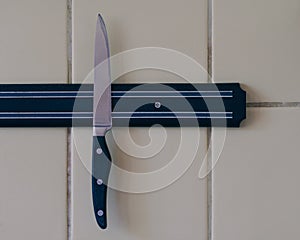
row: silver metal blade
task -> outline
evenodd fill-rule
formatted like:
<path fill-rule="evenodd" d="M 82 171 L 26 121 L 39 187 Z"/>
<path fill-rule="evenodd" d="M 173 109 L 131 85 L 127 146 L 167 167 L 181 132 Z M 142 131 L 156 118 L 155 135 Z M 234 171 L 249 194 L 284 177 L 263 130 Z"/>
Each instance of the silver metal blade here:
<path fill-rule="evenodd" d="M 102 136 L 110 129 L 112 125 L 111 110 L 111 87 L 110 64 L 109 59 L 110 55 L 109 50 L 109 46 L 107 33 L 104 21 L 100 14 L 98 16 L 96 31 L 95 48 L 95 60 L 94 65 L 95 69 L 94 74 L 94 87 L 93 110 L 93 118 L 94 136 Z"/>

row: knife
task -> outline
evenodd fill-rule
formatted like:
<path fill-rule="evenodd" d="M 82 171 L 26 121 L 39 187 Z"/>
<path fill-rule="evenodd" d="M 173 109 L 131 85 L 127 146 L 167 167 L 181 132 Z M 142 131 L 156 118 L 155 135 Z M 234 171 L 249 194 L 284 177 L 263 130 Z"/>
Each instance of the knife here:
<path fill-rule="evenodd" d="M 95 43 L 94 80 L 93 112 L 93 141 L 92 164 L 92 191 L 94 212 L 97 223 L 102 229 L 107 228 L 107 187 L 110 169 L 111 167 L 111 157 L 106 143 L 105 134 L 112 128 L 111 105 L 111 82 L 109 56 L 110 57 L 107 33 L 104 21 L 100 14 L 98 14 Z"/>

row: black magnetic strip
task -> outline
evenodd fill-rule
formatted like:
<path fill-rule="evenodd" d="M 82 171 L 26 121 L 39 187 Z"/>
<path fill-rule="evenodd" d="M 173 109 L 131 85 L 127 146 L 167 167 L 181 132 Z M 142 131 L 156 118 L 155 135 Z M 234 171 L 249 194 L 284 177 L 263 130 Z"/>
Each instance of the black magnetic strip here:
<path fill-rule="evenodd" d="M 192 126 L 207 127 L 216 126 L 239 127 L 242 120 L 246 118 L 246 92 L 241 89 L 239 83 L 226 83 L 223 84 L 112 84 L 112 110 L 113 126 L 147 127 L 158 124 L 168 127 L 187 127 Z M 61 127 L 84 126 L 92 126 L 93 96 L 93 84 L 2 84 L 0 87 L 0 127 Z M 159 103 L 161 105 L 158 109 L 155 103 Z"/>

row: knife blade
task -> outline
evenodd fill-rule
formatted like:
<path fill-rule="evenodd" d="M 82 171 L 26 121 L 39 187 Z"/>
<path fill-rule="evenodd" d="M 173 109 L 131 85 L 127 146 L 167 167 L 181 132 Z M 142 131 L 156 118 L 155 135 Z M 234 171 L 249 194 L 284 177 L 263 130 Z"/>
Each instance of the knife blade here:
<path fill-rule="evenodd" d="M 111 106 L 111 82 L 109 56 L 110 58 L 108 39 L 107 33 L 104 21 L 101 15 L 98 13 L 95 42 L 94 79 L 93 113 L 93 141 L 92 164 L 92 191 L 94 212 L 97 224 L 103 229 L 107 228 L 107 187 L 110 169 L 111 167 L 111 158 L 108 147 L 106 142 L 105 135 L 112 127 Z"/>

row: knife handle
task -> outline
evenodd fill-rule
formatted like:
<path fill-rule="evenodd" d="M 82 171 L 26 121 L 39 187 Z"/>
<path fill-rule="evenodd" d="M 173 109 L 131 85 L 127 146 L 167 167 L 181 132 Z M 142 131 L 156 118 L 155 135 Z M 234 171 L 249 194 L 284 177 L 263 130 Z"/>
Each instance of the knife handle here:
<path fill-rule="evenodd" d="M 92 166 L 92 190 L 94 211 L 96 220 L 101 229 L 105 229 L 107 226 L 107 187 L 110 169 L 111 167 L 111 157 L 106 143 L 105 136 L 93 136 L 93 143 Z"/>

